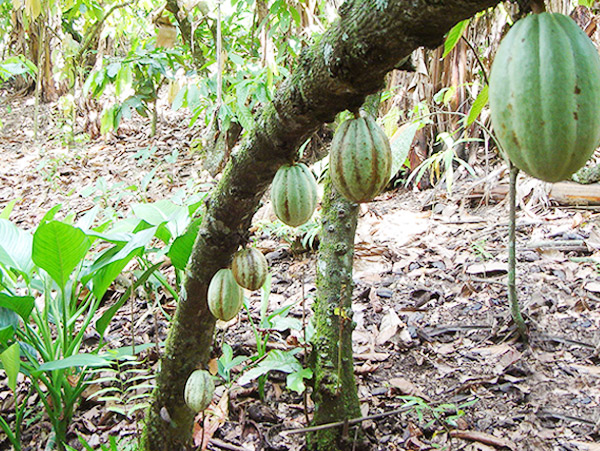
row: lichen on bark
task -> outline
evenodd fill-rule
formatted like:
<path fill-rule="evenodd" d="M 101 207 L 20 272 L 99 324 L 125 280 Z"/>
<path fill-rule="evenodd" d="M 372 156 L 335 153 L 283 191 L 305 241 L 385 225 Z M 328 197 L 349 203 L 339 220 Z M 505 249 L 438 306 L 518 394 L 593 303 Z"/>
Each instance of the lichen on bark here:
<path fill-rule="evenodd" d="M 352 269 L 354 250 L 354 239 L 358 214 L 358 205 L 347 200 L 333 189 L 329 176 L 327 176 L 322 203 L 322 220 L 317 270 L 317 297 L 314 304 L 314 312 L 315 334 L 313 338 L 310 362 L 314 377 L 314 383 L 312 396 L 315 406 L 313 424 L 317 425 L 348 420 L 360 416 L 360 407 L 354 375 L 352 344 L 352 294 L 353 290 Z M 336 429 L 326 429 L 314 432 L 309 438 L 309 448 L 318 451 L 332 451 L 352 449 L 352 443 L 355 439 L 355 433 L 340 427 Z"/>

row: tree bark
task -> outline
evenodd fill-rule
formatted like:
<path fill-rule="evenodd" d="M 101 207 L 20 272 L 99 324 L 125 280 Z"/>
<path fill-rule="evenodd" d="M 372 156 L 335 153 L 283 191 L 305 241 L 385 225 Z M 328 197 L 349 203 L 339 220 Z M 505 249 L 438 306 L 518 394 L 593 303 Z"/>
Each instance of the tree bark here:
<path fill-rule="evenodd" d="M 234 153 L 210 199 L 189 264 L 183 293 L 167 340 L 153 401 L 148 412 L 143 441 L 146 450 L 179 451 L 189 446 L 194 415 L 183 402 L 184 384 L 193 370 L 208 363 L 215 322 L 207 307 L 206 297 L 208 284 L 216 271 L 226 266 L 248 232 L 252 217 L 259 205 L 260 200 L 281 164 L 292 162 L 300 144 L 324 122 L 332 121 L 337 113 L 346 109 L 357 110 L 367 96 L 382 88 L 385 74 L 394 68 L 418 46 L 435 47 L 441 43 L 444 35 L 453 25 L 483 9 L 498 4 L 498 0 L 348 0 L 339 10 L 340 17 L 317 43 L 304 51 L 291 77 L 279 88 L 274 100 L 259 112 L 255 130 L 249 131 L 238 152 Z"/>
<path fill-rule="evenodd" d="M 314 379 L 312 396 L 315 406 L 313 424 L 317 425 L 347 420 L 360 417 L 360 407 L 354 375 L 352 343 L 352 294 L 353 290 L 352 269 L 355 233 L 358 215 L 358 205 L 347 200 L 333 189 L 330 177 L 327 175 L 322 203 L 322 221 L 317 272 L 317 296 L 314 306 L 315 333 L 312 343 L 310 365 L 313 370 Z M 308 437 L 310 449 L 321 451 L 348 450 L 353 448 L 354 432 L 341 427 L 316 431 Z M 353 449 L 362 450 L 361 445 Z"/>

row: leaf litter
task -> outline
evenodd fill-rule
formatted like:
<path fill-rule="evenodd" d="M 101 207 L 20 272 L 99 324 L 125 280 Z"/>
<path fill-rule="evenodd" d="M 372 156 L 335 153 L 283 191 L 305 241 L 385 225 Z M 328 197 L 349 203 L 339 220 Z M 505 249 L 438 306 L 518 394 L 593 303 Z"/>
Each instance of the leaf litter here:
<path fill-rule="evenodd" d="M 444 447 L 455 450 L 598 450 L 600 411 L 600 229 L 596 210 L 548 206 L 536 181 L 527 178 L 519 192 L 521 199 L 517 231 L 518 291 L 531 332 L 530 347 L 515 341 L 506 300 L 507 210 L 500 195 L 492 205 L 481 205 L 469 192 L 469 182 L 456 178 L 452 195 L 444 191 L 409 192 L 401 189 L 386 193 L 362 208 L 356 240 L 354 321 L 355 369 L 363 415 L 375 416 L 405 407 L 419 398 L 423 403 L 400 413 L 363 421 L 367 434 L 379 450 L 426 450 Z M 64 212 L 84 213 L 99 202 L 125 212 L 133 202 L 167 199 L 183 188 L 209 189 L 215 181 L 202 172 L 200 160 L 188 151 L 193 132 L 179 118 L 165 113 L 157 137 L 149 138 L 144 131 L 149 126 L 139 119 L 105 141 L 96 141 L 67 150 L 51 135 L 52 124 L 42 124 L 43 138 L 36 144 L 21 123 L 31 119 L 25 104 L 14 104 L 0 136 L 1 167 L 0 208 L 18 198 L 11 220 L 23 228 L 32 229 L 52 206 L 62 202 Z M 305 407 L 311 415 L 312 400 L 285 389 L 285 375 L 276 371 L 269 373 L 264 403 L 257 403 L 256 385 L 222 389 L 203 425 L 196 424 L 195 439 L 213 437 L 208 448 L 302 450 L 304 434 L 286 435 L 282 430 L 306 427 Z M 257 231 L 258 245 L 276 255 L 270 264 L 273 277 L 270 311 L 291 304 L 290 317 L 300 319 L 315 295 L 315 253 L 278 252 L 289 244 Z M 115 319 L 108 332 L 116 346 L 164 341 L 169 324 L 161 312 L 148 313 L 148 301 L 138 296 Z M 129 417 L 109 412 L 106 404 L 84 400 L 78 408 L 71 427 L 95 445 L 107 443 L 107 436 L 135 436 L 139 414 Z M 215 350 L 223 338 L 232 345 L 236 356 L 256 353 L 256 343 L 245 314 L 216 339 Z M 302 340 L 302 331 L 274 331 L 267 345 L 269 349 L 288 350 Z M 44 419 L 26 432 L 33 445 L 48 433 L 49 424 Z M 8 414 L 14 404 L 7 388 L 0 390 L 0 412 Z M 159 346 L 146 350 L 149 371 L 157 371 Z M 249 310 L 256 322 L 260 316 L 260 297 L 252 293 Z M 176 305 L 166 293 L 157 299 L 171 315 Z M 167 163 L 174 149 L 180 149 L 174 163 Z M 52 117 L 51 106 L 46 104 L 43 117 Z"/>

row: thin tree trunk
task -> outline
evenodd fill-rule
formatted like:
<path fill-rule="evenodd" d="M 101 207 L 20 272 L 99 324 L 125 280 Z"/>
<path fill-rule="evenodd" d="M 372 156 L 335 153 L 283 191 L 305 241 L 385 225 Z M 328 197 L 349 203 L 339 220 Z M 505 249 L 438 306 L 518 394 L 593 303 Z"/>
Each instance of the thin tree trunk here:
<path fill-rule="evenodd" d="M 394 68 L 418 46 L 435 47 L 442 42 L 444 34 L 456 23 L 483 9 L 497 4 L 500 0 L 386 0 L 348 0 L 340 9 L 340 19 L 330 27 L 319 42 L 304 52 L 293 75 L 279 89 L 273 101 L 262 109 L 258 116 L 255 129 L 249 132 L 239 151 L 233 155 L 210 199 L 189 264 L 183 293 L 169 333 L 153 400 L 148 413 L 143 441 L 146 450 L 179 451 L 189 446 L 194 415 L 183 402 L 184 384 L 193 370 L 208 365 L 215 321 L 209 311 L 206 300 L 207 288 L 211 278 L 217 270 L 226 266 L 248 230 L 261 198 L 281 165 L 292 161 L 300 144 L 324 122 L 332 121 L 338 111 L 358 109 L 367 95 L 376 92 L 383 84 L 385 74 Z"/>
<path fill-rule="evenodd" d="M 352 419 L 360 416 L 360 407 L 354 375 L 354 366 L 352 346 L 352 294 L 353 290 L 352 269 L 355 233 L 358 215 L 358 205 L 347 200 L 333 189 L 329 175 L 325 182 L 324 196 L 322 202 L 322 221 L 317 272 L 317 296 L 314 306 L 315 334 L 313 339 L 310 363 L 314 375 L 313 398 L 315 406 L 313 424 L 317 425 Z M 315 432 L 309 437 L 309 448 L 320 451 L 349 450 L 353 448 L 354 430 L 341 427 L 337 429 L 328 429 Z"/>

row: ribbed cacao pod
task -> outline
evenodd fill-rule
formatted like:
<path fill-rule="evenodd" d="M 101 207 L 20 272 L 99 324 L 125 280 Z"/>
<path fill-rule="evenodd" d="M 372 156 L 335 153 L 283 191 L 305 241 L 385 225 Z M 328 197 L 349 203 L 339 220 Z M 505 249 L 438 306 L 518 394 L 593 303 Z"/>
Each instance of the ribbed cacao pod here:
<path fill-rule="evenodd" d="M 238 251 L 232 260 L 232 269 L 233 275 L 237 283 L 242 287 L 251 290 L 257 290 L 262 287 L 265 282 L 268 272 L 268 264 L 264 255 L 257 248 L 249 248 Z"/>
<path fill-rule="evenodd" d="M 349 200 L 358 203 L 371 201 L 386 186 L 391 176 L 392 157 L 388 138 L 372 117 L 365 116 L 348 120 L 340 125 L 334 136 L 331 148 L 329 164 L 332 182 L 337 191 Z"/>
<path fill-rule="evenodd" d="M 236 283 L 231 269 L 220 269 L 213 277 L 209 285 L 207 298 L 210 311 L 216 318 L 224 321 L 228 321 L 235 317 L 241 309 L 243 301 L 243 293 L 241 287 Z"/>
<path fill-rule="evenodd" d="M 284 165 L 277 171 L 272 184 L 271 197 L 275 213 L 280 220 L 289 226 L 296 227 L 306 223 L 312 216 L 316 207 L 317 201 L 317 183 L 312 173 L 307 166 L 301 163 L 297 163 L 292 165 Z"/>
<path fill-rule="evenodd" d="M 489 97 L 492 122 L 497 137 L 504 151 L 515 166 L 534 177 L 549 182 L 555 182 L 566 179 L 583 166 L 592 154 L 600 141 L 600 59 L 594 44 L 570 17 L 556 13 L 542 13 L 528 16 L 515 23 L 500 44 L 491 70 Z"/>
<path fill-rule="evenodd" d="M 191 410 L 197 413 L 205 410 L 210 404 L 214 395 L 215 387 L 213 379 L 209 372 L 202 370 L 196 370 L 188 377 L 184 391 L 184 398 L 186 403 Z"/>

